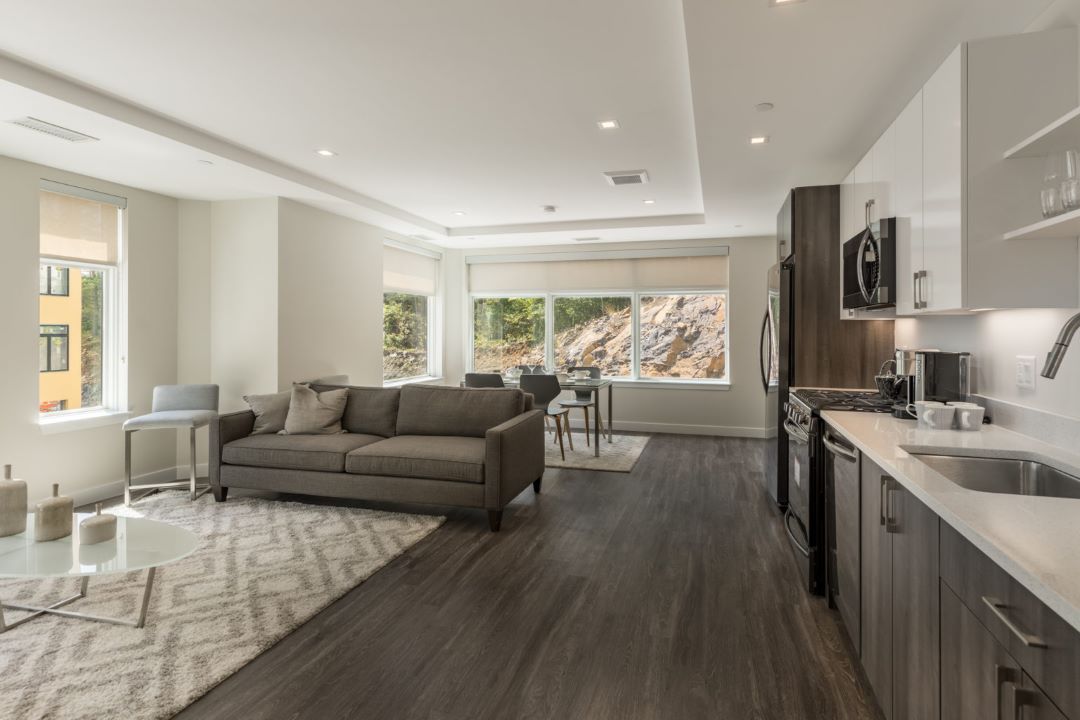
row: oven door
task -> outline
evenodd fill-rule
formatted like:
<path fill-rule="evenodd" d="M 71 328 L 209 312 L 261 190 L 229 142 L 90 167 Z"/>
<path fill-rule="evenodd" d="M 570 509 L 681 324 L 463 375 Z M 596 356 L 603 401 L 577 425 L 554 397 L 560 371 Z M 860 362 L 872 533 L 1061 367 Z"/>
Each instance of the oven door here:
<path fill-rule="evenodd" d="M 810 433 L 806 428 L 788 418 L 784 426 L 788 439 L 788 447 L 789 503 L 783 518 L 785 529 L 799 565 L 804 581 L 804 586 L 809 588 L 811 583 L 811 546 L 809 530 L 810 514 L 810 500 L 812 496 L 812 462 L 810 450 Z"/>

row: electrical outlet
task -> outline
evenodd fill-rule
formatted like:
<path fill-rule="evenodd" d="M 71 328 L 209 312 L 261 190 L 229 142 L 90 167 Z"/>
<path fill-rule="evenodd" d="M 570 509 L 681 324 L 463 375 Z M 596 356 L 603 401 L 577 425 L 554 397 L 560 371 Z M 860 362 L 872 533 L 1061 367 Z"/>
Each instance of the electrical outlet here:
<path fill-rule="evenodd" d="M 1035 366 L 1036 360 L 1035 356 L 1016 356 L 1016 384 L 1019 389 L 1035 390 Z"/>

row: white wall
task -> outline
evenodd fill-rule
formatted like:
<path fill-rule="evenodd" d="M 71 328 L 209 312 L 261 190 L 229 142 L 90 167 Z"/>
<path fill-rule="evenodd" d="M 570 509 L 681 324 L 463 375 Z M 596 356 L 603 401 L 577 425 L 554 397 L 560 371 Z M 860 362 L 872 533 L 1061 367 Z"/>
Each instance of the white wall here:
<path fill-rule="evenodd" d="M 211 372 L 210 308 L 211 304 L 211 204 L 204 201 L 180 200 L 178 223 L 177 383 L 212 383 Z M 185 466 L 189 461 L 188 439 L 184 433 L 177 433 L 177 449 L 178 465 Z M 198 459 L 201 464 L 207 463 L 207 444 L 200 433 L 198 445 Z M 178 477 L 187 477 L 186 469 L 179 467 L 177 471 Z"/>
<path fill-rule="evenodd" d="M 351 384 L 377 386 L 382 384 L 382 274 L 384 230 L 291 201 L 282 199 L 279 203 L 278 244 L 278 287 L 277 386 L 283 389 L 295 381 L 326 375 L 347 374 Z"/>
<path fill-rule="evenodd" d="M 765 396 L 761 386 L 759 368 L 759 332 L 766 307 L 767 271 L 776 261 L 775 237 L 753 237 L 651 243 L 605 244 L 606 249 L 640 249 L 660 247 L 686 247 L 721 244 L 730 246 L 729 293 L 730 389 L 701 386 L 660 388 L 620 384 L 614 391 L 615 428 L 643 431 L 763 437 L 766 431 Z M 467 337 L 467 317 L 462 313 L 461 328 L 447 328 L 448 336 L 457 335 L 463 339 L 458 361 L 453 366 L 456 374 L 447 373 L 446 382 L 455 384 L 461 380 L 470 343 Z M 469 254 L 516 254 L 532 252 L 565 251 L 565 246 L 558 247 L 490 248 L 465 252 Z M 581 423 L 581 413 L 575 413 L 575 424 Z M 606 415 L 606 395 L 601 404 Z M 466 307 L 464 300 L 458 300 L 459 307 Z M 463 277 L 464 271 L 461 267 L 457 272 Z M 468 292 L 463 283 L 460 292 Z"/>
<path fill-rule="evenodd" d="M 123 474 L 123 434 L 119 424 L 47 435 L 38 427 L 38 206 L 39 179 L 47 178 L 128 198 L 127 222 L 129 333 L 128 395 L 130 408 L 137 413 L 149 412 L 153 386 L 177 381 L 177 247 L 178 207 L 175 199 L 0 156 L 0 218 L 4 219 L 0 247 L 0 337 L 5 338 L 0 356 L 0 463 L 14 463 L 17 475 L 29 481 L 31 503 L 47 495 L 52 482 L 60 482 L 62 491 L 82 502 L 101 496 L 92 489 L 106 486 L 108 495 L 118 492 Z M 135 439 L 134 473 L 171 472 L 176 462 L 176 443 L 168 432 L 143 433 Z"/>

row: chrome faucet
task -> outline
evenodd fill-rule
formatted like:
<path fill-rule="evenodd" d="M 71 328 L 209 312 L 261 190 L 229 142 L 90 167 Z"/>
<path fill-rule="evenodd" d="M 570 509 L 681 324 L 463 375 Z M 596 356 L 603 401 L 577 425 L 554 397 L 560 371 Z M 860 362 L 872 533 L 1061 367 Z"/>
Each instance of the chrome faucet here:
<path fill-rule="evenodd" d="M 1055 378 L 1072 339 L 1080 328 L 1080 312 L 1069 319 L 1063 327 L 1053 347 L 1047 356 L 1044 367 L 1041 373 L 1042 377 L 1050 379 Z"/>

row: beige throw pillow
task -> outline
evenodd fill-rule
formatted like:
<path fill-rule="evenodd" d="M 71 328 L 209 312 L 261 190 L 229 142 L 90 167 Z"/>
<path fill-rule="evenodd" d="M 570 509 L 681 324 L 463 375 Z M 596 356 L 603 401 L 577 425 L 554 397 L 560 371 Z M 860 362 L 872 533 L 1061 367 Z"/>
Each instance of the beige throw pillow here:
<path fill-rule="evenodd" d="M 251 435 L 278 433 L 283 430 L 290 405 L 291 391 L 284 391 L 279 393 L 260 395 L 251 395 L 242 397 L 255 415 L 254 426 Z"/>
<path fill-rule="evenodd" d="M 341 420 L 348 398 L 348 390 L 344 388 L 318 393 L 308 386 L 297 384 L 292 389 L 288 412 L 283 429 L 280 434 L 339 434 L 343 432 Z"/>

